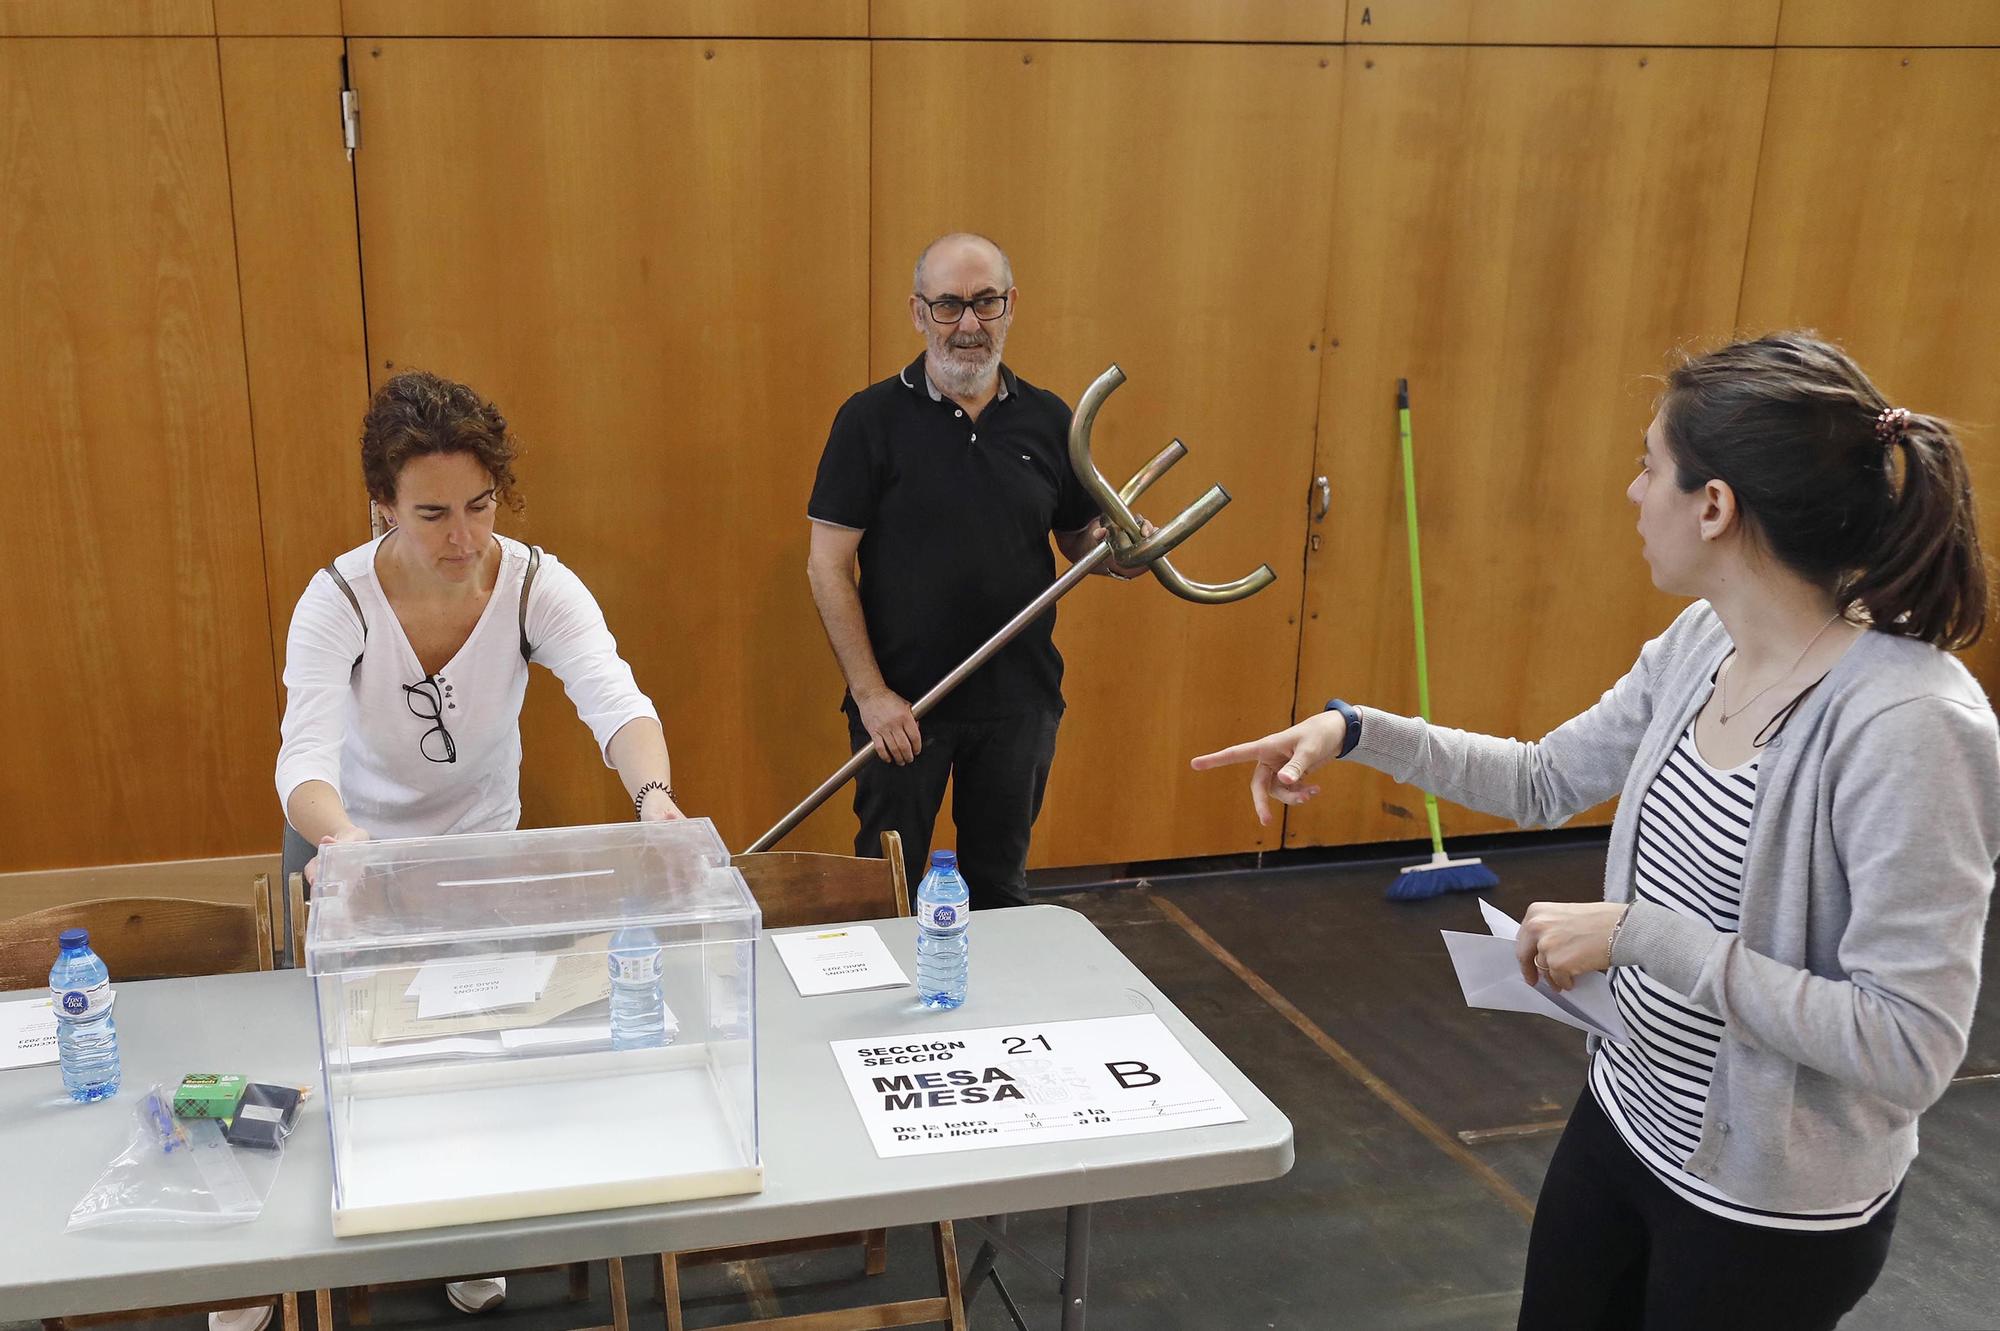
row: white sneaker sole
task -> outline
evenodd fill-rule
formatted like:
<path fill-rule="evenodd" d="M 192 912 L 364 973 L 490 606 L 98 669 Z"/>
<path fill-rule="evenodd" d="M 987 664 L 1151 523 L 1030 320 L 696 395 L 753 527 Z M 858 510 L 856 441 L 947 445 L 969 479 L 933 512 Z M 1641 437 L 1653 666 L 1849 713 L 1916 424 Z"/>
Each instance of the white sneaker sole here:
<path fill-rule="evenodd" d="M 456 1310 L 466 1315 L 477 1315 L 491 1311 L 504 1303 L 506 1295 L 504 1283 L 497 1293 L 476 1304 L 461 1295 L 458 1281 L 446 1284 L 447 1299 Z M 485 1284 L 485 1281 L 467 1283 Z"/>
<path fill-rule="evenodd" d="M 208 1323 L 210 1331 L 266 1331 L 273 1319 L 276 1305 L 262 1305 L 262 1307 L 234 1309 L 209 1314 Z M 236 1315 L 253 1312 L 261 1315 L 238 1321 Z"/>

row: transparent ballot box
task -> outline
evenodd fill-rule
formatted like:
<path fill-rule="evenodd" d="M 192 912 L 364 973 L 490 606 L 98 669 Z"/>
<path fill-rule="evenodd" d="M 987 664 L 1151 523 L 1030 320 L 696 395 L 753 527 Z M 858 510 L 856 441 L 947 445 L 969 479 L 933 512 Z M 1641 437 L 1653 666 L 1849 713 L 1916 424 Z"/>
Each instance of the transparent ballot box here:
<path fill-rule="evenodd" d="M 334 1231 L 352 1235 L 761 1191 L 757 1099 L 754 948 L 761 912 L 709 820 L 702 819 L 345 844 L 326 847 L 308 921 L 307 964 L 315 991 L 332 1142 Z"/>

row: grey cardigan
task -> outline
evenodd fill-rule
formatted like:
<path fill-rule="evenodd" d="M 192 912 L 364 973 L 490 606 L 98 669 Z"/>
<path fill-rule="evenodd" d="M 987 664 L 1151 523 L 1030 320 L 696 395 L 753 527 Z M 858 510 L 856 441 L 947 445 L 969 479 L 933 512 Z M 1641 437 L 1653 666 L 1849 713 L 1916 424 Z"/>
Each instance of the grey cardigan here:
<path fill-rule="evenodd" d="M 1964 1056 L 1978 987 L 1982 935 L 2000 850 L 2000 730 L 1983 691 L 1956 658 L 1914 640 L 1872 631 L 1862 635 L 1765 748 L 1748 840 L 1739 934 L 1724 933 L 1653 903 L 1636 903 L 1618 937 L 1615 964 L 1632 965 L 1717 1012 L 1726 1023 L 1698 1146 L 1686 1169 L 1745 1204 L 1776 1210 L 1820 1209 L 1874 1198 L 1897 1184 L 1917 1151 L 1917 1116 L 1942 1095 Z M 1732 646 L 1714 610 L 1698 601 L 1642 650 L 1636 665 L 1591 708 L 1533 743 L 1472 734 L 1366 708 L 1353 758 L 1458 803 L 1534 826 L 1551 826 L 1614 795 L 1622 795 L 1609 838 L 1604 898 L 1631 901 L 1640 799 L 1709 693 L 1711 677 Z"/>

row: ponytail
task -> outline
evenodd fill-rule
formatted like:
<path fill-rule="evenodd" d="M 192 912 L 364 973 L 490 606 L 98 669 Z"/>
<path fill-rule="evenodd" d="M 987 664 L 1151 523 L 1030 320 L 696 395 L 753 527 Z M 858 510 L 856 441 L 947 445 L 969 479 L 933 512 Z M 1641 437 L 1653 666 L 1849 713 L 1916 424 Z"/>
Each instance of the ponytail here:
<path fill-rule="evenodd" d="M 1866 558 L 1846 592 L 1865 609 L 1876 627 L 1955 651 L 1974 644 L 1982 634 L 1988 607 L 1988 574 L 1980 547 L 1970 475 L 1962 446 L 1947 423 L 1935 417 L 1911 414 L 1894 432 L 1887 446 L 1901 453 L 1901 476 L 1892 505 Z"/>
<path fill-rule="evenodd" d="M 1662 426 L 1681 490 L 1690 493 L 1716 478 L 1730 485 L 1748 528 L 1785 567 L 1827 590 L 1845 611 L 1865 616 L 1879 630 L 1957 651 L 1973 644 L 1983 632 L 1988 606 L 1988 579 L 1964 449 L 1946 421 L 1891 406 L 1846 353 L 1810 334 L 1793 332 L 1732 344 L 1689 359 L 1669 373 L 1661 408 Z"/>

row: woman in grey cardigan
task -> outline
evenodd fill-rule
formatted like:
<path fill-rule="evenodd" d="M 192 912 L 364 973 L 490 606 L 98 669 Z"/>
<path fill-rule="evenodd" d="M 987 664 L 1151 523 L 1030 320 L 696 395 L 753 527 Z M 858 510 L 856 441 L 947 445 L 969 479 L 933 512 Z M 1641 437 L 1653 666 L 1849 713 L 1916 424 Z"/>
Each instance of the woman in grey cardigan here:
<path fill-rule="evenodd" d="M 1581 973 L 1608 970 L 1631 1042 L 1591 1041 L 1589 1079 L 1546 1174 L 1530 1241 L 1520 1326 L 1831 1328 L 1866 1293 L 1884 1263 L 1920 1114 L 1943 1093 L 1965 1053 L 2000 835 L 2000 733 L 1983 691 L 1949 651 L 1972 644 L 1983 628 L 1988 595 L 1964 453 L 1945 422 L 1892 406 L 1844 353 L 1807 335 L 1787 334 L 1722 347 L 1672 371 L 1629 492 L 1655 586 L 1695 600 L 1592 708 L 1533 743 L 1463 732 L 1345 702 L 1267 738 L 1194 759 L 1196 769 L 1249 761 L 1258 816 L 1318 793 L 1308 774 L 1332 758 L 1353 758 L 1467 806 L 1547 826 L 1618 794 L 1602 902 L 1534 904 L 1518 933 L 1523 980 L 1568 988 Z"/>

